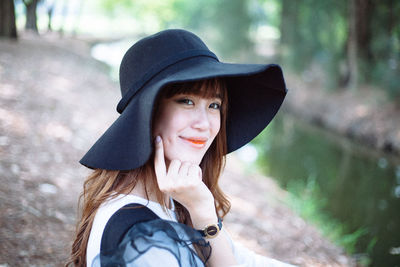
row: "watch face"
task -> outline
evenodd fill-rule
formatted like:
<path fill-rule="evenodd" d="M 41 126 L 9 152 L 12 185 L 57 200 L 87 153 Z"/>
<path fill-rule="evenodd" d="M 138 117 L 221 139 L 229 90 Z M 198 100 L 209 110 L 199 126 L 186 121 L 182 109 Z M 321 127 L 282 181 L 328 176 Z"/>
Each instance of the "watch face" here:
<path fill-rule="evenodd" d="M 206 229 L 206 234 L 209 236 L 213 236 L 217 234 L 219 230 L 217 226 L 213 225 L 209 226 Z"/>

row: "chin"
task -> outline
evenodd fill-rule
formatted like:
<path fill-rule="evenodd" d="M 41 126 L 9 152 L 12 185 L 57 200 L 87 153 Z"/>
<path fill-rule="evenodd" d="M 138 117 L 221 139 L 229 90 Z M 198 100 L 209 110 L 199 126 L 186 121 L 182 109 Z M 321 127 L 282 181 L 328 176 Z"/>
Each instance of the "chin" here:
<path fill-rule="evenodd" d="M 201 159 L 200 160 L 198 159 L 193 159 L 185 157 L 182 157 L 178 158 L 178 157 L 176 158 L 182 162 L 182 163 L 184 162 L 188 162 L 192 164 L 199 165 L 200 165 Z"/>
<path fill-rule="evenodd" d="M 181 153 L 177 155 L 166 156 L 166 159 L 170 160 L 168 161 L 173 161 L 171 160 L 176 159 L 182 162 L 188 162 L 192 164 L 199 165 L 200 165 L 202 158 L 185 155 Z"/>

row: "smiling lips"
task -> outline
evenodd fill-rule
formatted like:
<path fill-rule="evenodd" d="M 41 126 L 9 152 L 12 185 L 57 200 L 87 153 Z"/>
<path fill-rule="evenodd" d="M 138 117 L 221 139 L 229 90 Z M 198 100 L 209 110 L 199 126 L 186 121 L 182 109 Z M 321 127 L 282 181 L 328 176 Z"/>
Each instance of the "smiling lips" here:
<path fill-rule="evenodd" d="M 185 140 L 189 142 L 197 147 L 202 147 L 206 144 L 207 140 L 208 139 L 200 138 L 189 138 L 181 137 Z"/>
<path fill-rule="evenodd" d="M 198 140 L 190 139 L 186 139 L 190 142 L 196 144 L 205 144 L 206 142 L 207 141 Z"/>

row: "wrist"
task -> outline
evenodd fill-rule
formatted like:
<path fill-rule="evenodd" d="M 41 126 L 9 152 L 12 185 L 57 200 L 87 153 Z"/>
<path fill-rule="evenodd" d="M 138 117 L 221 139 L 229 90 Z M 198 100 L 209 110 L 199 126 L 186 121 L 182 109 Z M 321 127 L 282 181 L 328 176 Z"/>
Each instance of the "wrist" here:
<path fill-rule="evenodd" d="M 207 225 L 211 223 L 214 223 L 218 221 L 218 217 L 215 211 L 215 209 L 213 205 L 212 207 L 206 208 L 200 208 L 188 210 L 190 215 L 191 220 L 194 228 L 202 229 L 203 228 Z"/>
<path fill-rule="evenodd" d="M 214 224 L 218 222 L 218 218 L 215 213 L 214 215 L 200 216 L 192 216 L 191 214 L 191 218 L 193 226 L 196 229 L 202 229 L 208 225 L 214 223 Z"/>
<path fill-rule="evenodd" d="M 218 220 L 218 216 L 217 216 L 214 204 L 214 202 L 210 202 L 207 204 L 197 205 L 192 207 L 188 207 L 187 209 L 190 215 L 193 225 L 200 226 L 198 227 L 203 227 L 210 223 L 216 222 Z"/>

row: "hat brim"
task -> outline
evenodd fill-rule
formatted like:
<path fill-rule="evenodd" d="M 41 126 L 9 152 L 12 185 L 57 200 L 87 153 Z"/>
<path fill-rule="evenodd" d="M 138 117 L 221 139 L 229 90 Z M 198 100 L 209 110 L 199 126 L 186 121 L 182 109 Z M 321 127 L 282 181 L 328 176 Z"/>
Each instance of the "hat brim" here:
<path fill-rule="evenodd" d="M 181 61 L 161 71 L 139 90 L 126 107 L 118 118 L 96 142 L 79 162 L 90 168 L 98 168 L 110 170 L 127 170 L 134 169 L 143 165 L 149 160 L 153 149 L 152 131 L 151 126 L 152 112 L 158 92 L 166 85 L 172 83 L 193 81 L 217 77 L 224 77 L 226 81 L 228 94 L 227 135 L 228 154 L 249 142 L 263 130 L 277 113 L 285 97 L 287 91 L 281 69 L 278 65 L 272 64 L 267 65 L 257 64 L 235 64 L 219 62 L 209 57 L 196 57 Z"/>

